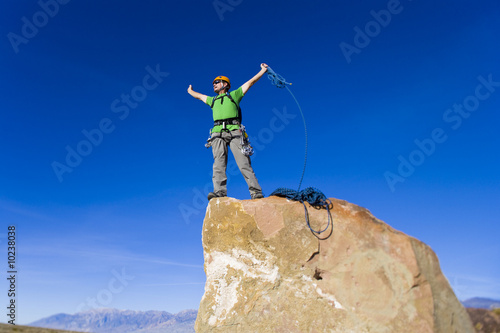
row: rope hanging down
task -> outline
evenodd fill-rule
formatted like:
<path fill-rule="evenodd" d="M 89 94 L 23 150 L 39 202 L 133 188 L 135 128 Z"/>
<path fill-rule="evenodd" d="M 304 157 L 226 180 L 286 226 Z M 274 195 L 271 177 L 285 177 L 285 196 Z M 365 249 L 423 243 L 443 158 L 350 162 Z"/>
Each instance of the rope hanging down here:
<path fill-rule="evenodd" d="M 304 126 L 305 136 L 305 153 L 304 164 L 302 173 L 297 191 L 300 191 L 301 186 L 305 172 L 307 161 L 308 142 L 307 131 L 306 123 L 304 115 L 300 106 L 297 100 L 287 85 L 291 85 L 291 83 L 287 82 L 283 77 L 275 72 L 268 66 L 268 77 L 271 81 L 272 84 L 279 88 L 286 88 L 291 95 L 295 101 L 298 107 L 301 114 Z"/>
<path fill-rule="evenodd" d="M 284 197 L 291 200 L 299 201 L 303 204 L 305 212 L 305 218 L 308 226 L 312 233 L 319 239 L 326 239 L 333 233 L 333 224 L 330 209 L 333 207 L 331 201 L 318 189 L 311 187 L 309 187 L 301 191 L 300 190 L 304 175 L 307 161 L 308 140 L 307 133 L 307 128 L 304 115 L 300 106 L 296 98 L 288 87 L 291 83 L 287 82 L 283 77 L 275 72 L 268 66 L 268 77 L 271 81 L 271 83 L 279 88 L 286 88 L 295 101 L 301 114 L 304 126 L 305 136 L 305 156 L 303 169 L 298 188 L 296 191 L 291 189 L 283 188 L 278 188 L 270 195 Z M 328 225 L 322 230 L 315 230 L 310 226 L 309 215 L 305 203 L 307 201 L 312 206 L 317 209 L 326 208 L 328 215 Z M 319 235 L 325 232 L 330 226 L 332 224 L 329 235 L 323 238 L 320 238 Z"/>

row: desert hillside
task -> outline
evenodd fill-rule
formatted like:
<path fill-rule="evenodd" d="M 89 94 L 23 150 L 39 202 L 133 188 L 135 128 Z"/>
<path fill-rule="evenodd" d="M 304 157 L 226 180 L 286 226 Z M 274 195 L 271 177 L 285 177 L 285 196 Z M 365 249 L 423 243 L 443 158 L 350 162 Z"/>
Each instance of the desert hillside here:
<path fill-rule="evenodd" d="M 75 331 L 72 331 L 58 330 L 42 328 L 26 326 L 13 325 L 7 324 L 0 324 L 0 333 L 9 333 L 13 332 L 20 333 L 71 333 Z"/>

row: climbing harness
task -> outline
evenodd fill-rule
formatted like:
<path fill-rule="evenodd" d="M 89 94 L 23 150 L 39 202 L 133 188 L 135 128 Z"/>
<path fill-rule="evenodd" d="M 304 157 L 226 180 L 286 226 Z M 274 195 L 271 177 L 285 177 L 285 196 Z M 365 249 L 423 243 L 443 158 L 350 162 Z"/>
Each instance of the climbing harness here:
<path fill-rule="evenodd" d="M 307 132 L 307 128 L 304 115 L 300 106 L 296 98 L 288 87 L 291 83 L 287 82 L 284 78 L 269 67 L 267 67 L 268 77 L 271 81 L 272 84 L 279 88 L 286 88 L 296 103 L 298 107 L 303 120 L 305 136 L 305 152 L 304 163 L 301 177 L 299 183 L 298 189 L 294 190 L 285 188 L 277 188 L 270 196 L 275 196 L 284 197 L 290 200 L 299 201 L 303 204 L 305 212 L 305 218 L 308 226 L 311 231 L 318 239 L 323 240 L 329 238 L 333 231 L 333 225 L 331 213 L 333 206 L 330 200 L 317 188 L 309 187 L 301 191 L 300 190 L 305 172 L 307 161 L 308 139 Z M 312 206 L 317 209 L 326 209 L 328 216 L 328 225 L 322 230 L 315 230 L 311 227 L 309 219 L 309 214 L 305 203 L 306 201 Z M 330 232 L 326 237 L 320 237 L 320 235 L 327 231 L 331 225 Z"/>
<path fill-rule="evenodd" d="M 241 152 L 246 156 L 250 156 L 254 154 L 254 150 L 250 143 L 249 138 L 244 125 L 242 123 L 242 115 L 241 108 L 238 103 L 236 103 L 228 91 L 224 94 L 219 95 L 212 99 L 211 108 L 213 108 L 214 104 L 217 99 L 221 99 L 221 105 L 224 101 L 224 97 L 228 97 L 231 102 L 234 103 L 237 109 L 238 113 L 237 117 L 215 120 L 213 127 L 221 125 L 223 126 L 222 130 L 218 136 L 212 137 L 212 129 L 209 130 L 209 136 L 205 145 L 206 149 L 207 148 L 211 147 L 213 139 L 222 137 L 222 132 L 227 132 L 231 135 L 231 139 L 235 138 L 240 137 Z M 226 130 L 226 125 L 239 125 L 239 130 L 240 134 L 234 137 L 231 132 L 227 128 Z"/>
<path fill-rule="evenodd" d="M 238 117 L 234 117 L 236 118 L 230 118 L 219 120 L 214 121 L 214 125 L 212 126 L 225 125 L 240 125 L 240 122 Z"/>
<path fill-rule="evenodd" d="M 222 132 L 228 132 L 231 137 L 231 141 L 234 138 L 240 137 L 240 142 L 241 148 L 240 150 L 244 156 L 251 156 L 254 154 L 254 150 L 250 143 L 249 138 L 244 125 L 240 125 L 239 130 L 240 134 L 238 135 L 233 135 L 229 130 L 224 127 L 218 136 L 212 136 L 212 133 L 210 129 L 209 132 L 209 136 L 206 143 L 205 142 L 205 147 L 208 148 L 212 146 L 212 141 L 217 138 L 221 138 L 222 136 Z"/>

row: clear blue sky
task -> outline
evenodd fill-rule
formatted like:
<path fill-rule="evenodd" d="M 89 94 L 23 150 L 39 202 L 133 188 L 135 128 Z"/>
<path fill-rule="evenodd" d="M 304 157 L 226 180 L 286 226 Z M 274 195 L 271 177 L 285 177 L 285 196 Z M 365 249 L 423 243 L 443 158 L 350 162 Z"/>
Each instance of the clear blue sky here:
<path fill-rule="evenodd" d="M 189 84 L 203 94 L 212 94 L 211 82 L 216 75 L 227 75 L 236 88 L 257 73 L 261 62 L 265 62 L 289 81 L 306 117 L 309 143 L 307 168 L 302 187 L 317 186 L 328 196 L 347 200 L 366 208 L 392 226 L 429 244 L 437 254 L 444 272 L 461 300 L 476 296 L 500 298 L 500 170 L 499 165 L 500 57 L 500 4 L 496 0 L 472 1 L 289 1 L 212 0 L 202 1 L 98 1 L 60 0 L 22 1 L 6 0 L 0 6 L 1 47 L 0 88 L 0 226 L 1 266 L 6 275 L 7 226 L 17 226 L 18 325 L 60 312 L 71 313 L 97 306 L 136 310 L 163 310 L 171 312 L 198 307 L 205 281 L 201 235 L 207 193 L 211 188 L 212 152 L 204 147 L 211 123 L 210 109 L 186 93 Z M 247 94 L 241 104 L 246 125 L 257 151 L 252 160 L 255 171 L 266 195 L 278 187 L 297 188 L 304 160 L 304 128 L 297 106 L 287 91 L 275 88 L 265 76 Z M 230 174 L 228 196 L 248 200 L 249 193 L 239 172 Z M 5 280 L 1 286 L 3 304 L 7 304 Z"/>

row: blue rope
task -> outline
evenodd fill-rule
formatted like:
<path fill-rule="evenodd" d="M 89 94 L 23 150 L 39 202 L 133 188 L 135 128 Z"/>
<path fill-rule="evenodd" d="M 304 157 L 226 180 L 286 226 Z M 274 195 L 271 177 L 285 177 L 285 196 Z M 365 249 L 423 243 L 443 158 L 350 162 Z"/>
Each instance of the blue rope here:
<path fill-rule="evenodd" d="M 271 81 L 271 83 L 279 88 L 286 88 L 291 95 L 295 101 L 298 107 L 301 114 L 304 126 L 305 134 L 305 155 L 303 168 L 302 173 L 297 191 L 300 191 L 301 185 L 304 177 L 307 161 L 308 143 L 307 128 L 305 118 L 301 108 L 296 98 L 288 87 L 287 85 L 292 85 L 292 83 L 287 82 L 283 77 L 275 72 L 268 66 L 268 77 Z"/>
<path fill-rule="evenodd" d="M 307 160 L 308 142 L 306 121 L 301 108 L 296 98 L 288 87 L 291 83 L 287 82 L 284 78 L 269 67 L 268 68 L 268 77 L 271 81 L 271 83 L 279 88 L 286 88 L 295 101 L 301 114 L 304 125 L 305 135 L 305 156 L 303 169 L 298 188 L 296 191 L 291 189 L 283 188 L 278 188 L 270 195 L 284 197 L 291 200 L 299 201 L 303 204 L 305 211 L 305 217 L 308 226 L 312 233 L 318 238 L 323 240 L 329 237 L 333 231 L 333 226 L 330 209 L 333 207 L 331 201 L 318 189 L 310 187 L 300 191 L 301 186 L 305 172 Z M 305 202 L 307 202 L 313 207 L 318 209 L 325 208 L 328 213 L 328 225 L 322 230 L 314 230 L 311 226 L 309 220 L 309 216 Z M 329 227 L 332 222 L 332 228 L 329 235 L 324 238 L 319 238 L 319 235 L 326 231 Z"/>
<path fill-rule="evenodd" d="M 315 234 L 319 235 L 326 231 L 329 227 L 331 222 L 331 215 L 330 210 L 332 206 L 331 200 L 326 197 L 319 189 L 313 187 L 309 187 L 301 191 L 296 191 L 291 189 L 283 188 L 279 188 L 274 191 L 270 196 L 275 196 L 284 197 L 288 199 L 296 201 L 300 201 L 303 205 L 305 210 L 305 218 L 308 226 L 311 231 Z M 328 223 L 326 227 L 322 230 L 318 231 L 313 229 L 310 224 L 308 212 L 306 207 L 305 202 L 308 202 L 312 206 L 317 209 L 324 208 L 328 211 Z"/>
<path fill-rule="evenodd" d="M 272 84 L 277 86 L 279 88 L 283 88 L 287 85 L 292 85 L 292 83 L 286 82 L 286 81 L 283 77 L 272 70 L 271 67 L 268 67 L 267 69 L 268 77 L 271 81 Z"/>

